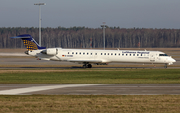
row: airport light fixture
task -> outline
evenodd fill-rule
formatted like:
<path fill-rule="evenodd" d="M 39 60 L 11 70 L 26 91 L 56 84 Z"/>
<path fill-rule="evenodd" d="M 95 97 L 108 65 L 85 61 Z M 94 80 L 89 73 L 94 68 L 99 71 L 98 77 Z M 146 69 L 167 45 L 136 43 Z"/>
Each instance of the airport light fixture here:
<path fill-rule="evenodd" d="M 104 21 L 102 26 L 101 24 L 101 26 L 103 29 L 103 33 L 104 45 L 104 51 L 105 49 L 105 28 L 108 26 L 104 24 L 106 24 Z"/>
<path fill-rule="evenodd" d="M 41 19 L 42 21 L 41 16 L 41 5 L 47 5 L 44 3 L 36 3 L 33 5 L 39 5 L 39 46 L 41 46 Z"/>

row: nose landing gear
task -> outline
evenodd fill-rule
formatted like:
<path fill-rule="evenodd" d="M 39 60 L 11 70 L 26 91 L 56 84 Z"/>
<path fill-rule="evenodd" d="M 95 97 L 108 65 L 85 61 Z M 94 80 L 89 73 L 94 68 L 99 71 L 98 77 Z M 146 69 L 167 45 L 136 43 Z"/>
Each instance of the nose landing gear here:
<path fill-rule="evenodd" d="M 164 66 L 165 70 L 167 68 L 167 64 L 165 64 Z"/>

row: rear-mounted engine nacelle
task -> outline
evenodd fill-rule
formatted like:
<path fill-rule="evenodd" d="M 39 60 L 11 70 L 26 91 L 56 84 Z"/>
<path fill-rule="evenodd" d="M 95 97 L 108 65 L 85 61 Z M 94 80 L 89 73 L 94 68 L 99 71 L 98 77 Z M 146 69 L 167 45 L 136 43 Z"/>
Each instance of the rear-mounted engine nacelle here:
<path fill-rule="evenodd" d="M 50 49 L 52 48 L 47 49 L 40 52 L 43 54 L 52 55 L 54 55 L 58 54 L 58 49 L 54 48 Z"/>

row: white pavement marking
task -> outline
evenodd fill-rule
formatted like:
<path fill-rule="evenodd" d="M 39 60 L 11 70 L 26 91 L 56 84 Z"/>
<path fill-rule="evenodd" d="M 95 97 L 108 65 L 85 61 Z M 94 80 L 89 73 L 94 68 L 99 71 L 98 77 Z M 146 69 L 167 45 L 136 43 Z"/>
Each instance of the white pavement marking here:
<path fill-rule="evenodd" d="M 29 56 L 27 54 L 23 53 L 0 53 L 0 56 Z"/>
<path fill-rule="evenodd" d="M 73 87 L 78 87 L 87 86 L 98 85 L 96 84 L 71 84 L 67 85 L 56 85 L 42 86 L 36 86 L 24 88 L 13 89 L 7 90 L 2 90 L 0 91 L 0 95 L 17 95 L 25 93 L 33 92 L 47 90 L 60 88 Z"/>

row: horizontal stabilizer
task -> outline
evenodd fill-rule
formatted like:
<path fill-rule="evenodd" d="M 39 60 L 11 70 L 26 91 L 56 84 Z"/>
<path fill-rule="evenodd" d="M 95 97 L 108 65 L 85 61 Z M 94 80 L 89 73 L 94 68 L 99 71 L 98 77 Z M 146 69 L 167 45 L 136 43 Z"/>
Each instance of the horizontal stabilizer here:
<path fill-rule="evenodd" d="M 14 36 L 16 37 L 9 37 L 12 38 L 22 38 L 20 39 L 25 38 L 32 38 L 31 35 L 27 34 L 23 34 L 25 35 Z"/>

